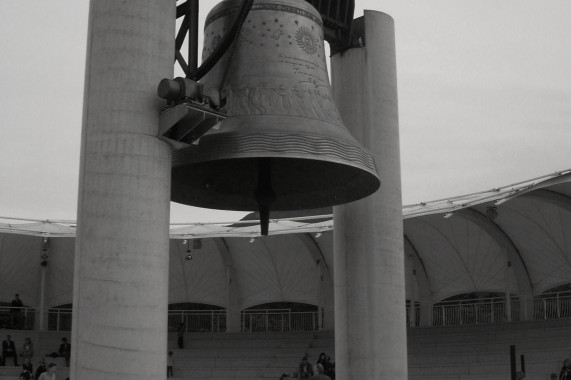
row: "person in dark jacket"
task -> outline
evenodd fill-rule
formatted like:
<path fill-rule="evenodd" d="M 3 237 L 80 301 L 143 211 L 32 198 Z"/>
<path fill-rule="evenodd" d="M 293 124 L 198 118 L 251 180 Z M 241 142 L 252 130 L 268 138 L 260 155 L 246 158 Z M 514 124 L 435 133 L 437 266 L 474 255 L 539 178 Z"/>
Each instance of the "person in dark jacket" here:
<path fill-rule="evenodd" d="M 34 378 L 36 379 L 34 380 L 38 380 L 42 373 L 46 372 L 47 368 L 44 358 L 41 358 L 38 364 L 38 366 L 36 370 Z"/>
<path fill-rule="evenodd" d="M 12 356 L 13 358 L 14 366 L 18 366 L 18 358 L 14 341 L 11 340 L 11 336 L 10 335 L 6 335 L 6 339 L 2 343 L 2 354 L 4 365 L 6 365 L 6 358 Z"/>
<path fill-rule="evenodd" d="M 559 376 L 559 380 L 571 380 L 571 359 L 565 359 L 563 363 L 563 367 L 561 368 Z"/>
<path fill-rule="evenodd" d="M 313 375 L 313 371 L 311 363 L 310 364 L 307 358 L 308 357 L 303 357 L 301 362 L 299 365 L 299 377 L 302 378 L 309 378 Z"/>
<path fill-rule="evenodd" d="M 59 356 L 65 358 L 66 366 L 69 367 L 70 358 L 71 352 L 71 346 L 69 342 L 68 343 L 67 338 L 63 337 L 65 338 L 62 338 L 62 342 L 59 348 Z"/>

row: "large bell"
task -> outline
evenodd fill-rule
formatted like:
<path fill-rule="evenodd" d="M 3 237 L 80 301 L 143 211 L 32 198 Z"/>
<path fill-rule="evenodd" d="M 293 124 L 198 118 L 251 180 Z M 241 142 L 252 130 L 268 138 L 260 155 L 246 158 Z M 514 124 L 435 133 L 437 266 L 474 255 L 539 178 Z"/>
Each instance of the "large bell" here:
<path fill-rule="evenodd" d="M 219 126 L 201 137 L 198 143 L 173 153 L 172 201 L 207 208 L 248 211 L 289 210 L 318 208 L 346 203 L 368 196 L 377 190 L 380 184 L 373 157 L 350 134 L 344 126 L 333 100 L 327 71 L 321 18 L 318 12 L 305 0 L 260 0 L 254 2 L 234 47 L 230 48 L 216 65 L 200 82 L 205 88 L 218 89 L 226 102 L 222 109 L 229 116 L 220 122 Z M 207 58 L 230 29 L 241 6 L 242 1 L 228 0 L 218 4 L 207 16 L 204 33 L 203 59 Z"/>

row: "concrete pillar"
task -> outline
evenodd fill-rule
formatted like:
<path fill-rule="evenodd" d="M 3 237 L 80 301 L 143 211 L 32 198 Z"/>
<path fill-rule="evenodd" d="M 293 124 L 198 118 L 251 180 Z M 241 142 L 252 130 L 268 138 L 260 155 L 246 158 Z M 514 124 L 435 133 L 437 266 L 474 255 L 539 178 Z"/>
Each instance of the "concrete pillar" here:
<path fill-rule="evenodd" d="M 41 245 L 40 266 L 40 280 L 39 299 L 38 320 L 38 324 L 37 328 L 41 331 L 46 331 L 48 322 L 47 296 L 47 270 L 49 263 L 48 259 L 49 255 L 48 250 L 49 252 L 50 241 L 48 237 L 43 237 Z"/>
<path fill-rule="evenodd" d="M 428 300 L 426 301 L 421 300 L 420 303 L 420 317 L 419 326 L 422 327 L 432 327 L 433 323 L 433 311 L 434 303 Z"/>
<path fill-rule="evenodd" d="M 334 301 L 334 289 L 331 277 L 328 273 L 327 275 L 321 275 L 321 288 L 323 300 L 322 308 L 320 308 L 320 318 L 322 318 L 321 327 L 323 330 L 327 330 L 334 331 L 335 325 L 335 321 L 334 314 L 335 316 Z"/>
<path fill-rule="evenodd" d="M 535 319 L 534 312 L 534 295 L 531 293 L 520 293 L 518 299 L 519 297 L 519 305 L 520 309 L 519 320 L 522 321 L 531 321 Z"/>
<path fill-rule="evenodd" d="M 175 17 L 175 2 L 148 0 L 131 1 L 91 0 L 90 5 L 79 186 L 78 215 L 74 283 L 71 368 L 70 378 L 76 380 L 152 380 L 166 378 L 168 288 L 169 216 L 171 149 L 157 137 L 158 118 L 162 104 L 155 91 L 161 78 L 173 76 Z"/>
<path fill-rule="evenodd" d="M 38 329 L 41 331 L 47 331 L 47 319 L 46 296 L 46 277 L 47 279 L 46 270 L 47 270 L 46 266 L 41 265 L 40 272 L 41 273 L 40 278 L 40 292 L 39 309 L 38 313 L 39 321 Z"/>
<path fill-rule="evenodd" d="M 511 296 L 509 287 L 510 283 L 511 273 L 511 265 L 510 261 L 507 261 L 506 266 L 504 270 L 505 295 L 505 305 L 504 303 L 506 319 L 509 322 L 513 321 L 512 320 L 511 303 Z"/>
<path fill-rule="evenodd" d="M 397 100 L 394 24 L 391 17 L 379 12 L 365 11 L 364 19 L 355 20 L 354 30 L 357 34 L 355 41 L 359 45 L 332 57 L 332 83 L 335 100 L 345 123 L 352 133 L 375 157 L 381 180 L 381 188 L 369 198 L 334 208 L 334 256 L 336 376 L 341 379 L 407 379 L 407 365 L 405 287 L 403 233 Z"/>
<path fill-rule="evenodd" d="M 226 331 L 232 333 L 241 331 L 241 309 L 239 288 L 237 283 L 234 269 L 228 265 L 226 269 L 227 276 L 228 282 L 228 297 L 226 311 Z"/>
<path fill-rule="evenodd" d="M 234 263 L 227 244 L 224 238 L 216 238 L 214 241 L 223 261 L 225 265 L 226 275 L 228 287 L 226 305 L 226 332 L 241 332 L 241 301 L 240 288 L 237 279 Z"/>

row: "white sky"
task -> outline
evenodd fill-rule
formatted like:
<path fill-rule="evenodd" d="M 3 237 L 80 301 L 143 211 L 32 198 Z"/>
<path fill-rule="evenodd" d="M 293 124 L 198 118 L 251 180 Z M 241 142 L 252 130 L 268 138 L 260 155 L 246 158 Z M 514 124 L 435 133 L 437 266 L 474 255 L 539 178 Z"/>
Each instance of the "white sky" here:
<path fill-rule="evenodd" d="M 363 9 L 380 10 L 395 18 L 397 58 L 403 202 L 408 204 L 465 194 L 509 184 L 571 167 L 571 0 L 442 0 L 420 1 L 400 0 L 368 1 L 356 0 L 356 17 L 362 15 Z M 76 211 L 88 0 L 0 0 L 0 216 L 46 219 L 76 219 Z M 230 221 L 244 214 L 177 206 L 172 208 L 172 220 L 177 222 Z M 201 0 L 201 17 L 217 2 Z"/>

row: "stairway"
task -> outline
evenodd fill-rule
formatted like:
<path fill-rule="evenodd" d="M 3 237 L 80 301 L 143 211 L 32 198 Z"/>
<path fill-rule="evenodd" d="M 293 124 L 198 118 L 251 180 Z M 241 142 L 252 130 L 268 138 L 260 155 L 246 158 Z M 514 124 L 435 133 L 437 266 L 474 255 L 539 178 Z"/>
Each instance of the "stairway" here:
<path fill-rule="evenodd" d="M 308 355 L 310 361 L 314 362 L 323 346 L 319 344 L 322 339 L 320 333 L 232 333 L 210 334 L 185 334 L 185 349 L 176 349 L 176 335 L 169 336 L 169 346 L 175 362 L 173 379 L 200 379 L 219 380 L 242 379 L 254 380 L 279 379 L 282 373 L 292 374 L 297 371 L 297 367 L 303 356 Z M 333 356 L 333 352 L 329 351 L 329 355 Z"/>

